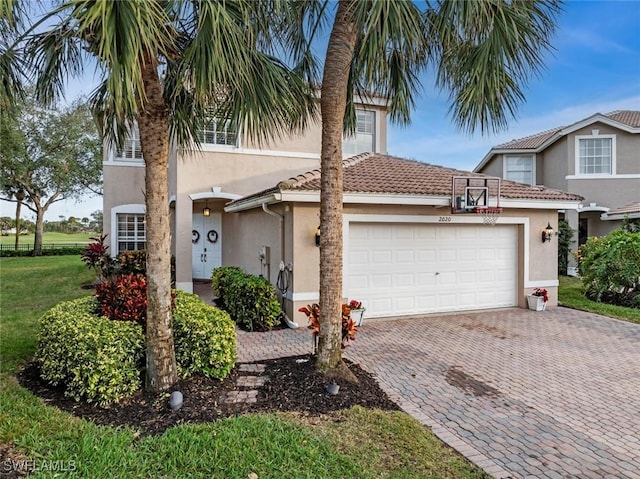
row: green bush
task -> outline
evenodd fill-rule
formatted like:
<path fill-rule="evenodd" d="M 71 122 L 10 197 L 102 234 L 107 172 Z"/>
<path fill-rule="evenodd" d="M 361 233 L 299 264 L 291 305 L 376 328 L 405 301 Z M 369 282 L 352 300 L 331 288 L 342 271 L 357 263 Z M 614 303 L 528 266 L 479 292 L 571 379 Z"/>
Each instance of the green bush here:
<path fill-rule="evenodd" d="M 176 358 L 179 368 L 180 374 L 184 377 L 194 374 L 199 374 L 220 379 L 226 377 L 234 366 L 236 359 L 236 336 L 235 325 L 227 313 L 202 302 L 197 296 L 180 291 L 176 291 L 174 318 L 174 335 Z"/>
<path fill-rule="evenodd" d="M 229 288 L 232 282 L 240 280 L 246 273 L 241 268 L 233 266 L 227 266 L 215 268 L 212 274 L 212 287 L 214 295 L 217 298 L 216 303 L 221 307 L 228 310 L 228 306 L 225 302 L 225 293 Z"/>
<path fill-rule="evenodd" d="M 215 269 L 213 276 L 213 284 L 214 292 L 219 298 L 219 303 L 230 315 L 233 320 L 242 328 L 249 331 L 264 331 L 269 330 L 280 323 L 282 315 L 282 310 L 274 288 L 267 279 L 249 274 L 236 267 L 224 267 Z"/>
<path fill-rule="evenodd" d="M 141 326 L 132 322 L 120 321 L 113 321 L 93 313 L 97 306 L 93 296 L 61 303 L 50 310 L 40 319 L 40 327 L 36 360 L 40 367 L 42 378 L 51 384 L 62 386 L 66 396 L 104 405 L 119 400 L 132 394 L 141 387 L 141 372 L 144 355 L 144 339 Z"/>
<path fill-rule="evenodd" d="M 606 236 L 589 238 L 587 242 L 579 248 L 577 254 L 579 271 L 585 287 L 585 294 L 591 299 L 598 301 L 614 302 L 623 305 L 633 301 L 640 292 L 640 233 L 635 233 L 622 230 L 616 230 Z"/>
<path fill-rule="evenodd" d="M 80 256 L 83 252 L 85 248 L 83 247 L 64 247 L 48 248 L 45 244 L 41 252 L 41 256 L 66 256 L 75 255 Z M 0 252 L 0 257 L 27 257 L 34 256 L 33 250 L 12 250 L 2 249 Z"/>

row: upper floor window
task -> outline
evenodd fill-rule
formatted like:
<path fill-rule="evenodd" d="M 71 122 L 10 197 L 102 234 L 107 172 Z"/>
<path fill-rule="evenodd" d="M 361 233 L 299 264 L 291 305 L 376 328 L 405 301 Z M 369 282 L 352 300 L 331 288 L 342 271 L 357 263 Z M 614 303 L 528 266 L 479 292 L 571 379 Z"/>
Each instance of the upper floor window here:
<path fill-rule="evenodd" d="M 139 214 L 119 213 L 117 216 L 117 247 L 118 253 L 125 251 L 142 250 L 146 249 L 146 235 L 145 214 Z"/>
<path fill-rule="evenodd" d="M 585 175 L 603 174 L 608 175 L 615 173 L 615 135 L 594 135 L 590 136 L 576 136 L 576 174 Z"/>
<path fill-rule="evenodd" d="M 356 130 L 354 135 L 343 138 L 343 155 L 349 156 L 365 152 L 375 152 L 375 111 L 356 110 Z"/>
<path fill-rule="evenodd" d="M 504 161 L 504 173 L 503 177 L 508 180 L 531 185 L 535 185 L 535 157 L 532 155 L 527 155 L 523 156 L 505 156 Z"/>
<path fill-rule="evenodd" d="M 201 136 L 200 140 L 205 144 L 221 145 L 236 146 L 237 144 L 238 137 L 236 128 L 231 125 L 230 121 L 220 121 L 212 120 L 206 124 L 201 132 Z"/>
<path fill-rule="evenodd" d="M 138 128 L 136 124 L 133 129 L 130 131 L 128 136 L 124 143 L 123 147 L 116 154 L 116 158 L 123 160 L 131 160 L 142 161 L 143 159 L 140 140 Z"/>

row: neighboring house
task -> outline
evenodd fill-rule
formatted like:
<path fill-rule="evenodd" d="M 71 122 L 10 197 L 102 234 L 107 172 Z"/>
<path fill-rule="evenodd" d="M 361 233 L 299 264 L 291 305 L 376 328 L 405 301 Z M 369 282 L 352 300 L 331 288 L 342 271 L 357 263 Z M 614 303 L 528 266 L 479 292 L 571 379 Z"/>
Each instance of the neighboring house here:
<path fill-rule="evenodd" d="M 576 209 L 581 197 L 552 189 L 502 181 L 499 199 L 502 210 L 496 226 L 485 225 L 478 214 L 452 214 L 453 177 L 472 175 L 480 179 L 484 176 L 385 155 L 386 147 L 386 112 L 380 105 L 365 105 L 359 112 L 358 135 L 345 143 L 345 155 L 373 149 L 344 160 L 344 298 L 362 300 L 369 318 L 519 306 L 526 306 L 526 295 L 536 288 L 548 288 L 551 306 L 557 303 L 557 241 L 542 242 L 540 234 L 549 222 L 556 229 L 558 209 Z M 301 137 L 285 139 L 263 148 L 248 144 L 240 135 L 221 128 L 213 128 L 204 152 L 171 155 L 170 170 L 172 250 L 176 257 L 177 288 L 192 291 L 194 280 L 210 279 L 213 268 L 222 265 L 237 265 L 252 273 L 264 275 L 284 293 L 285 308 L 292 321 L 307 321 L 297 308 L 319 300 L 319 250 L 316 245 L 319 221 L 319 180 L 320 126 L 314 127 Z M 126 153 L 105 160 L 105 231 L 110 233 L 112 252 L 145 247 L 143 179 L 144 168 L 134 136 Z M 498 195 L 490 195 L 490 201 L 498 201 Z"/>
<path fill-rule="evenodd" d="M 584 243 L 588 237 L 604 235 L 621 226 L 625 214 L 631 218 L 640 216 L 640 111 L 616 111 L 604 115 L 598 113 L 568 126 L 559 127 L 499 145 L 490 150 L 474 171 L 532 185 L 542 185 L 581 195 L 584 199 L 577 211 L 563 211 L 564 217 L 578 234 L 575 239 L 578 245 Z"/>

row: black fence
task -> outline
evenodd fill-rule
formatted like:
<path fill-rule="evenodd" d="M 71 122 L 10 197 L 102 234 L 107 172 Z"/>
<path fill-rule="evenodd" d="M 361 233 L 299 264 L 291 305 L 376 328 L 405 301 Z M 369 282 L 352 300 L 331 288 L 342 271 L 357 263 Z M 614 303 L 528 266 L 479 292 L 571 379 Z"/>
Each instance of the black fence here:
<path fill-rule="evenodd" d="M 58 243 L 46 243 L 42 245 L 42 255 L 80 255 L 88 243 L 80 243 L 60 242 Z M 34 247 L 32 243 L 27 243 L 23 244 L 19 244 L 17 251 L 14 244 L 0 244 L 0 256 L 4 257 L 13 256 L 29 256 L 33 254 Z"/>

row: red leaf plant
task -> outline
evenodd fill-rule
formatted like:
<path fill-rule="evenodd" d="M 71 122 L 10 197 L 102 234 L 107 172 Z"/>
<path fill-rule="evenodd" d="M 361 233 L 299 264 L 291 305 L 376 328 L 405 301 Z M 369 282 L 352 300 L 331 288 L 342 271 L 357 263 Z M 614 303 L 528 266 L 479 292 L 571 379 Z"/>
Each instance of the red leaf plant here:
<path fill-rule="evenodd" d="M 357 328 L 351 317 L 351 306 L 344 304 L 342 306 L 342 347 L 343 349 L 349 346 L 349 341 L 354 340 L 357 332 Z M 320 309 L 318 304 L 314 303 L 314 304 L 299 308 L 299 311 L 304 313 L 307 317 L 310 323 L 307 329 L 311 329 L 315 336 L 319 335 L 320 327 L 319 317 L 320 315 Z"/>

